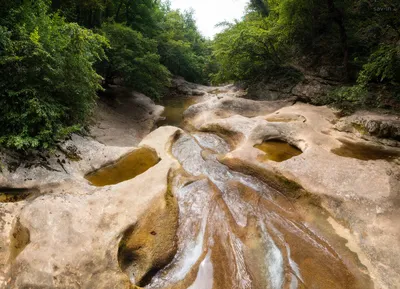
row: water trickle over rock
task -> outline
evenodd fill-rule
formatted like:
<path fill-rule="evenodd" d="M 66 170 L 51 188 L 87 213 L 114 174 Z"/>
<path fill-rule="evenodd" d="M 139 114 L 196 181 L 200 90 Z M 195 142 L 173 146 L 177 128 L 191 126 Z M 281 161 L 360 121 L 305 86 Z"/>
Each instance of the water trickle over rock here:
<path fill-rule="evenodd" d="M 226 150 L 227 146 L 220 138 L 209 135 L 201 137 L 182 134 L 172 146 L 172 155 L 182 164 L 183 170 L 175 179 L 173 185 L 179 206 L 178 250 L 173 261 L 161 271 L 156 274 L 146 288 L 152 289 L 161 288 L 316 288 L 372 288 L 368 277 L 364 276 L 349 259 L 343 260 L 328 242 L 315 233 L 296 211 L 291 203 L 279 192 L 253 177 L 236 172 L 221 164 L 213 153 L 203 154 L 204 150 L 217 152 Z"/>

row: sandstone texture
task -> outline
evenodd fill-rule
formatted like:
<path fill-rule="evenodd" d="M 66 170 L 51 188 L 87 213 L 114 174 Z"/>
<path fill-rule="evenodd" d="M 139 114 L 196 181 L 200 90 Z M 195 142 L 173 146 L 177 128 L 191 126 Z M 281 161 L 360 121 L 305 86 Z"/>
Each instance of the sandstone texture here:
<path fill-rule="evenodd" d="M 350 116 L 343 118 L 336 124 L 335 128 L 338 130 L 347 132 L 358 133 L 360 137 L 372 139 L 383 142 L 379 139 L 384 139 L 385 143 L 394 146 L 398 145 L 398 142 L 394 142 L 393 140 L 400 141 L 400 115 L 386 115 L 368 112 L 366 111 L 360 111 Z"/>

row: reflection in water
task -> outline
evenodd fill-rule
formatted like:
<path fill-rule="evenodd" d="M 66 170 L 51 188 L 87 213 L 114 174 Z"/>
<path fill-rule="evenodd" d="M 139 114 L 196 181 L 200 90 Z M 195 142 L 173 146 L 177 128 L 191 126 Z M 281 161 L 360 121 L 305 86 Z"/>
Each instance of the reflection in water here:
<path fill-rule="evenodd" d="M 94 172 L 89 174 L 85 177 L 92 185 L 97 186 L 104 186 L 116 184 L 133 178 L 143 173 L 155 165 L 159 162 L 159 158 L 156 152 L 150 149 L 146 148 L 140 148 L 125 156 L 115 163 L 111 165 L 100 169 Z"/>
<path fill-rule="evenodd" d="M 339 148 L 331 150 L 334 154 L 345 157 L 354 158 L 362 160 L 377 160 L 381 159 L 390 161 L 396 158 L 400 157 L 400 150 L 390 150 L 374 146 L 361 143 L 355 143 L 344 140 L 341 140 L 342 144 L 343 145 Z"/>
<path fill-rule="evenodd" d="M 172 262 L 156 274 L 146 288 L 244 288 L 275 289 L 282 288 L 365 289 L 372 288 L 370 280 L 361 273 L 352 253 L 344 257 L 331 248 L 329 243 L 314 233 L 312 224 L 308 223 L 295 208 L 282 194 L 255 178 L 231 170 L 217 161 L 215 154 L 201 154 L 205 149 L 216 152 L 225 150 L 220 138 L 199 134 L 194 137 L 184 134 L 172 146 L 172 153 L 182 165 L 184 171 L 174 178 L 172 188 L 178 200 L 180 210 L 178 236 L 179 249 Z M 344 243 L 339 246 L 344 250 Z"/>
<path fill-rule="evenodd" d="M 285 142 L 274 140 L 272 141 L 266 141 L 259 145 L 256 145 L 255 148 L 259 149 L 265 153 L 265 155 L 260 157 L 260 160 L 263 161 L 271 160 L 277 162 L 282 162 L 296 156 L 301 155 L 302 151 L 295 147 Z"/>
<path fill-rule="evenodd" d="M 196 102 L 195 97 L 180 96 L 182 97 L 168 97 L 161 99 L 160 104 L 165 107 L 164 112 L 162 116 L 164 119 L 156 123 L 158 127 L 167 125 L 181 127 L 182 129 L 183 121 L 183 115 L 184 111 Z"/>

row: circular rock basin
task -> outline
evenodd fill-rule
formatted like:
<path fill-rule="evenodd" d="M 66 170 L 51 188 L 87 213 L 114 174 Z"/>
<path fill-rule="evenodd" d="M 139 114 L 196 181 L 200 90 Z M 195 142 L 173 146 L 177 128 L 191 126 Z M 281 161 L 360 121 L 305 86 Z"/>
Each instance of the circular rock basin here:
<path fill-rule="evenodd" d="M 148 148 L 140 148 L 121 158 L 120 160 L 113 164 L 100 169 L 85 176 L 85 177 L 92 185 L 97 186 L 104 186 L 116 184 L 127 180 L 132 179 L 148 170 L 159 162 L 159 158 L 156 152 Z"/>
<path fill-rule="evenodd" d="M 278 140 L 273 140 L 269 141 L 266 141 L 258 145 L 253 146 L 266 154 L 259 157 L 259 160 L 264 161 L 269 161 L 267 160 L 278 162 L 282 162 L 299 155 L 302 154 L 302 151 L 295 147 L 285 142 Z"/>

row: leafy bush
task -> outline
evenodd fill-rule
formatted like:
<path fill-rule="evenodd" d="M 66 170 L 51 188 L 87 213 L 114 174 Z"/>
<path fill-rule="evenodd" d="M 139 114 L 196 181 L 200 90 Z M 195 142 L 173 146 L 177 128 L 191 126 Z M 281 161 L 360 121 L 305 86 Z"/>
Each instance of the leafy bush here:
<path fill-rule="evenodd" d="M 370 94 L 370 82 L 381 83 L 386 83 L 394 87 L 399 87 L 400 77 L 400 47 L 397 45 L 392 45 L 382 44 L 371 55 L 368 62 L 364 64 L 362 69 L 359 74 L 357 81 L 357 84 L 349 87 L 342 87 L 333 91 L 329 98 L 324 101 L 327 103 L 332 103 L 340 108 L 344 106 L 347 109 L 354 108 L 368 104 L 371 106 L 379 106 L 387 101 L 377 98 L 370 100 L 369 98 Z M 399 98 L 399 89 L 392 88 L 392 102 L 395 107 L 400 103 Z"/>
<path fill-rule="evenodd" d="M 48 14 L 48 4 L 44 1 L 25 1 L 23 5 L 11 11 L 7 26 L 0 27 L 0 130 L 1 134 L 0 145 L 11 148 L 26 150 L 32 148 L 48 148 L 59 138 L 79 129 L 80 125 L 84 123 L 90 114 L 95 103 L 96 91 L 101 88 L 99 82 L 101 78 L 95 71 L 92 66 L 94 62 L 104 57 L 104 47 L 108 46 L 105 38 L 75 24 L 66 22 L 60 16 Z"/>
<path fill-rule="evenodd" d="M 100 70 L 108 83 L 113 83 L 116 78 L 120 78 L 125 86 L 131 87 L 138 91 L 155 98 L 160 97 L 162 92 L 169 83 L 170 74 L 166 67 L 160 63 L 160 57 L 157 53 L 157 41 L 144 37 L 141 33 L 130 28 L 122 24 L 114 23 L 108 23 L 103 25 L 101 30 L 109 40 L 112 46 L 107 51 L 108 60 L 102 66 Z"/>
<path fill-rule="evenodd" d="M 359 75 L 357 82 L 361 86 L 365 86 L 368 82 L 372 81 L 396 83 L 398 84 L 400 81 L 400 46 L 397 44 L 388 45 L 390 44 L 381 44 L 371 55 L 368 62 L 364 65 L 362 70 Z"/>
<path fill-rule="evenodd" d="M 274 28 L 270 22 L 251 14 L 247 20 L 233 24 L 228 24 L 228 27 L 221 33 L 216 36 L 214 43 L 214 55 L 219 65 L 219 72 L 213 75 L 213 81 L 216 83 L 241 80 L 248 81 L 253 81 L 258 78 L 262 77 L 280 67 L 285 63 L 281 60 L 284 54 L 284 46 L 278 46 L 279 41 L 278 37 L 275 33 Z"/>
<path fill-rule="evenodd" d="M 163 21 L 160 24 L 161 30 L 157 38 L 159 53 L 161 57 L 161 61 L 172 73 L 183 77 L 188 81 L 200 83 L 209 83 L 209 74 L 212 70 L 211 61 L 211 49 L 210 42 L 205 39 L 197 29 L 192 10 L 183 14 L 179 11 L 171 11 L 167 7 Z"/>

